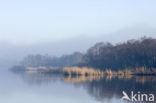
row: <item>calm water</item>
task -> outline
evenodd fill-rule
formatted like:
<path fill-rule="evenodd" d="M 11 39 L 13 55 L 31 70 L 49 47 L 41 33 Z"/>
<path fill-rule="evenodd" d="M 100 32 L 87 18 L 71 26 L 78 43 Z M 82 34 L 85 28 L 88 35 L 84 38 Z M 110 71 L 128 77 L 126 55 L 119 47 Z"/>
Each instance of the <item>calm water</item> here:
<path fill-rule="evenodd" d="M 136 92 L 140 91 L 142 93 L 148 93 L 146 94 L 152 93 L 156 95 L 156 78 L 148 76 L 144 77 L 138 76 L 140 77 L 114 77 L 108 76 L 103 78 L 99 77 L 67 77 L 48 74 L 35 73 L 31 72 L 23 73 L 11 72 L 7 70 L 0 70 L 0 103 L 121 103 L 122 91 L 124 91 L 129 94 L 132 91 Z M 126 101 L 122 102 L 126 103 Z"/>

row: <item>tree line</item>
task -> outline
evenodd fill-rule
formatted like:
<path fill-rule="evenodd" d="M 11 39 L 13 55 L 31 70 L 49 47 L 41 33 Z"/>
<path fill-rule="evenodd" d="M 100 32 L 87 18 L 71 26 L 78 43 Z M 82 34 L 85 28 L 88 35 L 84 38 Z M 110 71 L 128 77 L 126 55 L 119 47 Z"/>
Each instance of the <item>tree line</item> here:
<path fill-rule="evenodd" d="M 79 53 L 81 52 L 76 52 L 70 55 L 66 55 L 59 57 L 52 57 L 48 55 L 30 55 L 24 58 L 24 59 L 21 63 L 22 65 L 29 66 L 46 66 L 65 67 L 70 66 L 91 67 L 101 69 L 101 70 L 110 69 L 116 70 L 130 68 L 137 68 L 142 67 L 150 69 L 155 68 L 156 68 L 156 39 L 152 38 L 143 37 L 137 40 L 129 40 L 123 43 L 112 45 L 114 44 L 109 43 L 105 43 L 101 42 L 94 45 L 93 47 L 89 48 L 85 54 Z"/>

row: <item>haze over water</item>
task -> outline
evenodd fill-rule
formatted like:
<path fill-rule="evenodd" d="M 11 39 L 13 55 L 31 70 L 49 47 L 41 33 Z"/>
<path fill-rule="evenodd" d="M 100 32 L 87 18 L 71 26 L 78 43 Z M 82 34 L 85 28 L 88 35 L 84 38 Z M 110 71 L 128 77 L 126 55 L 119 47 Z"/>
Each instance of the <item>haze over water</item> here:
<path fill-rule="evenodd" d="M 118 103 L 122 103 L 121 98 L 123 96 L 122 91 L 127 91 L 125 92 L 130 93 L 132 91 L 136 92 L 136 94 L 139 90 L 141 93 L 147 93 L 147 94 L 151 93 L 156 94 L 156 84 L 155 82 L 156 78 L 151 76 L 143 77 L 142 76 L 136 77 L 124 78 L 118 77 L 114 78 L 110 77 L 98 78 L 88 78 L 88 79 L 80 77 L 65 77 L 56 75 L 48 74 L 43 74 L 32 72 L 13 72 L 5 70 L 1 70 L 0 75 L 0 102 L 3 103 L 35 103 L 67 103 Z"/>
<path fill-rule="evenodd" d="M 113 45 L 124 43 L 128 40 L 133 41 L 145 36 L 149 37 L 156 38 L 156 0 L 0 0 L 0 103 L 122 103 L 126 103 L 126 101 L 121 101 L 123 90 L 130 95 L 131 91 L 148 94 L 153 93 L 156 97 L 156 76 L 129 76 L 125 77 L 119 76 L 113 77 L 115 76 L 110 75 L 102 77 L 94 76 L 66 76 L 50 74 L 46 74 L 38 72 L 11 72 L 8 67 L 16 66 L 27 56 L 31 54 L 36 55 L 38 54 L 43 55 L 48 55 L 48 57 L 64 57 L 64 55 L 69 56 L 75 52 L 79 52 L 86 55 L 88 49 L 100 42 L 108 43 L 109 42 Z M 155 62 L 150 62 L 154 59 L 156 62 L 156 56 L 151 56 L 151 52 L 155 46 L 154 43 L 152 48 L 144 48 L 149 52 L 144 53 L 139 47 L 138 49 L 139 53 L 134 55 L 139 57 L 140 50 L 146 59 L 148 56 L 152 58 L 151 60 L 141 59 L 136 59 L 141 65 L 145 66 L 144 61 L 148 61 L 148 63 L 154 65 L 156 68 Z M 111 61 L 110 64 L 112 66 L 111 60 L 116 60 L 113 58 L 106 58 L 106 60 Z M 131 62 L 133 59 L 133 49 L 131 59 L 127 63 Z M 129 55 L 129 50 L 127 50 L 127 54 L 125 56 Z M 103 64 L 103 58 L 100 62 L 100 64 Z M 75 60 L 67 61 L 65 64 Z M 109 53 L 117 54 L 115 52 L 109 52 L 108 48 Z M 123 56 L 120 50 L 119 55 Z M 133 61 L 129 64 L 134 65 Z M 134 52 L 138 50 L 135 47 Z M 122 62 L 126 61 L 123 58 Z M 156 55 L 155 51 L 152 52 Z M 114 56 L 118 58 L 118 55 Z M 99 60 L 96 57 L 95 60 Z M 95 61 L 91 62 L 95 64 Z M 32 61 L 30 64 L 34 64 Z M 120 64 L 115 62 L 113 63 Z M 58 61 L 54 61 L 54 63 Z"/>

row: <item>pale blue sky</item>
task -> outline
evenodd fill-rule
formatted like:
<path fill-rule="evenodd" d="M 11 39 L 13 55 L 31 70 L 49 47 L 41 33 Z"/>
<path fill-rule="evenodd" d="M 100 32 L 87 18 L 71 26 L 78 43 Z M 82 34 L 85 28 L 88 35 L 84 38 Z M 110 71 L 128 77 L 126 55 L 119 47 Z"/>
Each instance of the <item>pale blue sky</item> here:
<path fill-rule="evenodd" d="M 87 36 L 95 36 L 108 34 L 116 31 L 126 27 L 138 24 L 146 24 L 152 27 L 156 28 L 156 0 L 0 0 L 0 41 L 7 41 L 15 43 L 31 44 L 40 42 L 53 41 L 62 40 L 74 37 L 86 35 Z"/>

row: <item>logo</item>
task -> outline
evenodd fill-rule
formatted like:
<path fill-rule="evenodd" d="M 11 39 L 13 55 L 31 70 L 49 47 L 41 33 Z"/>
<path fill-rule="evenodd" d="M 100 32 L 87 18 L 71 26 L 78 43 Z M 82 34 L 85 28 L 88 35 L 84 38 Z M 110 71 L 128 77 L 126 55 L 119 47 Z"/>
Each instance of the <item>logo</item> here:
<path fill-rule="evenodd" d="M 148 102 L 146 101 L 153 102 L 155 101 L 154 94 L 147 94 L 139 92 L 135 93 L 132 91 L 131 92 L 129 96 L 124 90 L 123 93 L 122 91 L 123 97 L 121 99 L 122 101 L 125 100 L 133 102 L 141 102 L 145 101 Z"/>

